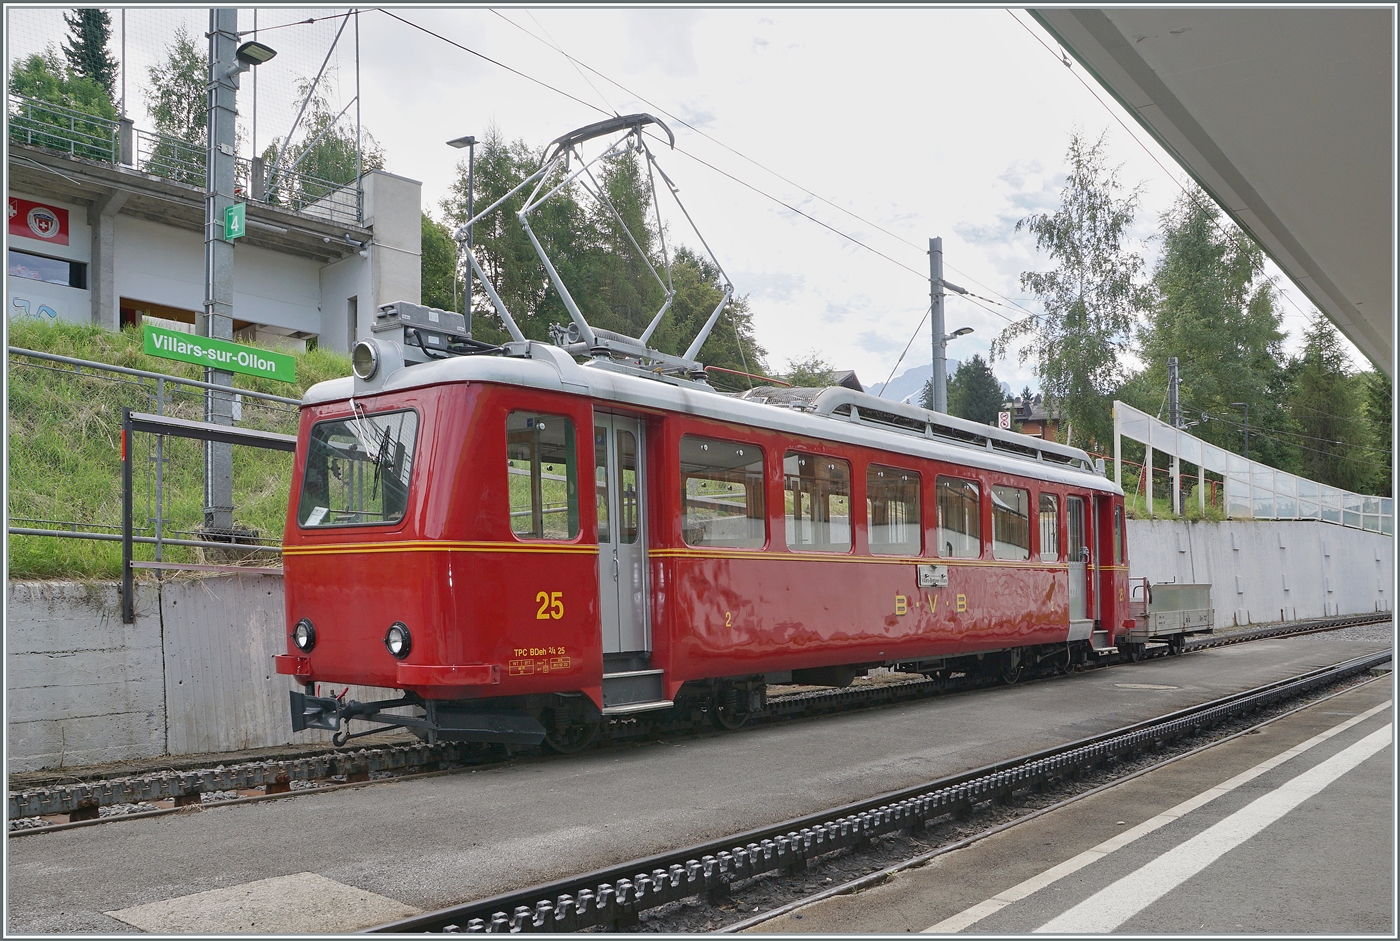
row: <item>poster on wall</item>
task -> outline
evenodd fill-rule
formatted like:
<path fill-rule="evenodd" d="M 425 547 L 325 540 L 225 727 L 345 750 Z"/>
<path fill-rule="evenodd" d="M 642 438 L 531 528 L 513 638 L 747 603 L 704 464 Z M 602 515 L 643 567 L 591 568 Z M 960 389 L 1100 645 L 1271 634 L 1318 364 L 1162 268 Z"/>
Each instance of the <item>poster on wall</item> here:
<path fill-rule="evenodd" d="M 10 196 L 8 203 L 8 234 L 34 239 L 57 245 L 69 246 L 69 212 L 65 209 Z"/>

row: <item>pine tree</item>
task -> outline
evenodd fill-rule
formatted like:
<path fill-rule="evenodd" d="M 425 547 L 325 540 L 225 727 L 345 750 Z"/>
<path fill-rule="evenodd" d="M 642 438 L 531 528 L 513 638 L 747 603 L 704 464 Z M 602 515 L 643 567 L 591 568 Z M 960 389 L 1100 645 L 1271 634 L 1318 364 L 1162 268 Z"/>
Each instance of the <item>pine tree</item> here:
<path fill-rule="evenodd" d="M 106 52 L 111 29 L 109 13 L 104 10 L 92 8 L 82 8 L 64 14 L 64 20 L 70 29 L 71 39 L 61 45 L 72 72 L 89 77 L 102 88 L 110 99 L 114 93 L 117 62 Z"/>
<path fill-rule="evenodd" d="M 949 414 L 973 421 L 996 426 L 1004 398 L 1001 387 L 988 363 L 977 353 L 972 358 L 961 363 L 948 385 L 948 398 Z"/>
<path fill-rule="evenodd" d="M 1381 457 L 1371 449 L 1361 415 L 1361 399 L 1355 378 L 1348 372 L 1348 359 L 1338 331 L 1320 314 L 1315 312 L 1304 335 L 1305 346 L 1292 365 L 1293 379 L 1289 406 L 1298 434 L 1299 465 L 1302 476 L 1356 493 L 1364 487 Z"/>

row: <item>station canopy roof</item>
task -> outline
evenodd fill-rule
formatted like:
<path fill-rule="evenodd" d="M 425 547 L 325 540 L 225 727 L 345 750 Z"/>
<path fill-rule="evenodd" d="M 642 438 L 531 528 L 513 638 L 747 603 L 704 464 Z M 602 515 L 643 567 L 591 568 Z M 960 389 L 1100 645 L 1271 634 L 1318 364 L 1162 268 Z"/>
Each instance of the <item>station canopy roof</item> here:
<path fill-rule="evenodd" d="M 1318 308 L 1382 371 L 1392 375 L 1393 338 L 1394 81 L 1393 8 L 1268 8 L 1247 6 L 1230 9 L 1194 7 L 1164 8 L 1037 9 L 1031 12 L 1090 73 L 1109 90 L 1206 190 L 1262 247 Z"/>

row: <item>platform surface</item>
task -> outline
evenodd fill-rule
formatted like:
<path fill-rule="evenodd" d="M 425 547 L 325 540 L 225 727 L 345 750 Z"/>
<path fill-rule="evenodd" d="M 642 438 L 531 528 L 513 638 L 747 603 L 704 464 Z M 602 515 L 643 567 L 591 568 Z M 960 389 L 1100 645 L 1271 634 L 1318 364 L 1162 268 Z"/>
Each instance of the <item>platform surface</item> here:
<path fill-rule="evenodd" d="M 1393 934 L 1393 681 L 1388 676 L 1244 734 L 905 871 L 870 889 L 825 899 L 750 928 L 755 933 L 961 933 L 1002 935 L 1119 933 L 1132 934 Z"/>

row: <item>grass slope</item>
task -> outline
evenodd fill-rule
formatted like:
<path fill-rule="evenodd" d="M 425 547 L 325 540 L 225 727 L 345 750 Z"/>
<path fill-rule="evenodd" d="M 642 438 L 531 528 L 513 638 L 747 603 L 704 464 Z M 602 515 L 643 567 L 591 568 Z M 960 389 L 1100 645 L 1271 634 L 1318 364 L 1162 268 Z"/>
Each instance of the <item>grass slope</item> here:
<path fill-rule="evenodd" d="M 156 412 L 156 380 L 112 374 L 12 356 L 8 359 L 8 505 L 11 527 L 58 529 L 120 533 L 121 513 L 120 408 Z M 9 345 L 202 381 L 203 368 L 145 355 L 139 328 L 115 333 L 96 327 L 11 321 Z M 235 521 L 274 543 L 281 540 L 287 504 L 292 455 L 246 447 L 233 448 Z M 17 578 L 119 578 L 121 543 L 57 537 L 9 536 L 9 576 Z M 163 511 L 165 535 L 191 539 L 203 520 L 203 442 L 168 437 L 164 442 Z M 348 357 L 318 350 L 297 357 L 295 385 L 239 375 L 233 381 L 237 388 L 297 398 L 314 382 L 350 374 Z M 154 535 L 157 442 L 153 435 L 133 436 L 133 507 L 138 534 Z M 298 422 L 297 408 L 244 398 L 239 426 L 295 434 Z M 166 383 L 166 415 L 203 420 L 203 390 Z M 166 546 L 163 559 L 178 562 L 198 561 L 199 549 Z M 154 559 L 154 546 L 136 546 L 136 559 Z"/>

